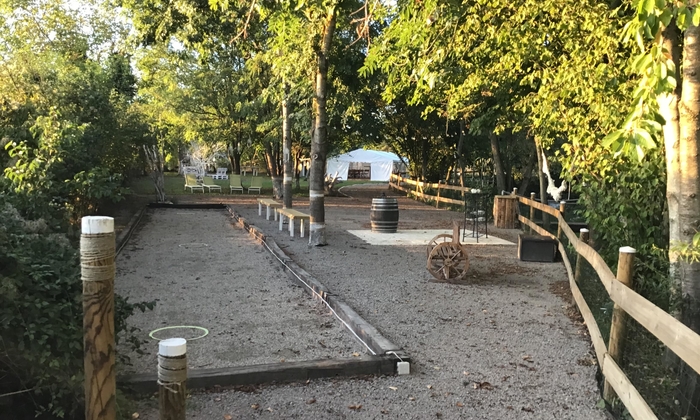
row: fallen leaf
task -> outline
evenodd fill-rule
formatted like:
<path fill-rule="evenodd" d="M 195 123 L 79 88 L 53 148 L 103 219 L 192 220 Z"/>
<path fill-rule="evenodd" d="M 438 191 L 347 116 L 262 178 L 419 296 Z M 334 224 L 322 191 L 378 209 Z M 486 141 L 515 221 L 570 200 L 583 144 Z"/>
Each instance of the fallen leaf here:
<path fill-rule="evenodd" d="M 436 418 L 442 418 L 442 413 L 438 412 L 436 414 Z"/>
<path fill-rule="evenodd" d="M 226 414 L 222 417 L 224 417 L 224 420 L 232 420 L 232 416 L 230 414 Z"/>
<path fill-rule="evenodd" d="M 429 389 L 432 389 L 434 387 L 431 385 L 427 385 L 428 390 Z"/>
<path fill-rule="evenodd" d="M 283 359 L 280 359 L 281 364 L 282 363 L 286 362 L 285 361 L 284 357 Z"/>
<path fill-rule="evenodd" d="M 221 398 L 219 397 L 217 397 L 213 400 L 216 402 L 220 402 L 221 400 Z"/>
<path fill-rule="evenodd" d="M 464 404 L 460 402 L 457 402 L 456 405 L 458 407 L 464 407 Z"/>
<path fill-rule="evenodd" d="M 530 413 L 534 412 L 534 409 L 533 409 L 529 407 L 522 407 L 521 410 L 523 411 L 530 412 Z"/>
<path fill-rule="evenodd" d="M 351 405 L 347 407 L 349 408 L 349 409 L 357 411 L 361 409 L 362 407 L 362 405 Z"/>
<path fill-rule="evenodd" d="M 307 404 L 312 404 L 316 402 L 316 399 L 314 398 L 312 398 L 306 401 Z"/>
<path fill-rule="evenodd" d="M 389 386 L 388 388 L 394 391 L 395 391 L 399 388 L 393 386 Z"/>
<path fill-rule="evenodd" d="M 361 356 L 360 355 L 360 353 L 354 352 L 353 351 L 352 356 L 357 357 Z"/>
<path fill-rule="evenodd" d="M 266 410 L 269 412 L 273 412 L 273 409 L 270 407 L 269 406 Z"/>
<path fill-rule="evenodd" d="M 409 400 L 411 401 L 415 401 L 415 398 L 411 396 L 410 398 L 409 396 Z"/>
<path fill-rule="evenodd" d="M 137 419 L 141 416 L 140 415 L 138 412 L 134 412 L 131 417 L 133 418 L 131 419 Z"/>
<path fill-rule="evenodd" d="M 463 370 L 463 374 L 467 376 L 471 373 L 470 372 L 464 371 Z"/>
<path fill-rule="evenodd" d="M 380 413 L 383 414 L 388 414 L 389 412 L 388 410 L 384 409 L 380 410 Z"/>
<path fill-rule="evenodd" d="M 495 388 L 488 382 L 473 382 L 475 383 L 473 385 L 474 389 L 479 389 L 492 390 Z"/>
<path fill-rule="evenodd" d="M 442 369 L 438 366 L 434 366 L 434 370 L 439 370 Z"/>
<path fill-rule="evenodd" d="M 530 355 L 526 355 L 521 357 L 523 358 L 521 359 L 528 361 L 530 361 L 531 357 Z"/>
<path fill-rule="evenodd" d="M 259 409 L 260 407 L 260 405 L 256 403 L 257 404 L 252 404 L 251 407 L 252 408 L 255 410 Z"/>

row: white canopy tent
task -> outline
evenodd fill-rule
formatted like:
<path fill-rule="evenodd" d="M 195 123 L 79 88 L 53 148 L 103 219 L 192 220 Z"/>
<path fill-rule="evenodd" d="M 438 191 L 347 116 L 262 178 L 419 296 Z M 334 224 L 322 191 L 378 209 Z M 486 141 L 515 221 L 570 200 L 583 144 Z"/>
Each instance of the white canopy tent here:
<path fill-rule="evenodd" d="M 337 172 L 340 179 L 347 180 L 349 171 L 351 164 L 370 164 L 370 181 L 389 181 L 391 175 L 394 171 L 395 163 L 398 167 L 402 162 L 401 159 L 395 153 L 373 150 L 358 149 L 334 157 L 327 160 L 327 164 L 326 173 L 332 176 Z"/>

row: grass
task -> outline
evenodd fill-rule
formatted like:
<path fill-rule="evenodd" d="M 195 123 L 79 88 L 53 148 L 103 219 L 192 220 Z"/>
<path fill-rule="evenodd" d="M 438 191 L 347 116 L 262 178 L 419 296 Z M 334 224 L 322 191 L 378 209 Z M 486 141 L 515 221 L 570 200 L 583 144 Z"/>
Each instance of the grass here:
<path fill-rule="evenodd" d="M 189 189 L 185 192 L 184 187 L 184 177 L 176 173 L 165 173 L 164 180 L 165 196 L 191 195 L 194 194 L 203 194 L 200 192 L 192 193 Z M 148 195 L 155 194 L 153 182 L 149 176 L 134 179 L 127 185 L 134 194 L 139 195 Z M 261 190 L 261 195 L 271 195 L 273 190 L 272 185 L 272 181 L 269 176 L 263 175 L 263 186 Z M 293 187 L 295 196 L 308 196 L 308 181 L 302 178 L 300 181 L 300 188 Z M 336 189 L 347 185 L 362 184 L 371 182 L 367 180 L 349 180 L 336 183 Z M 214 180 L 214 183 L 222 187 L 222 193 L 229 193 L 229 180 Z M 242 185 L 247 193 L 247 187 L 251 185 L 252 175 L 242 176 Z"/>

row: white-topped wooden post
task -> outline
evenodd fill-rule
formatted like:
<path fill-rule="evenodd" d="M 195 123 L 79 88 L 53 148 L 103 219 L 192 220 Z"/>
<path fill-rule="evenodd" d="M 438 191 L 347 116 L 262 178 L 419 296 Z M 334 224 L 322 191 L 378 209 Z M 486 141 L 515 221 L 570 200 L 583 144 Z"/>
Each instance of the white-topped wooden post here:
<path fill-rule="evenodd" d="M 186 385 L 187 373 L 186 340 L 182 338 L 170 338 L 159 342 L 158 361 L 158 376 L 160 420 L 185 420 L 186 416 Z"/>
<path fill-rule="evenodd" d="M 81 276 L 83 288 L 83 311 L 85 390 L 85 420 L 114 420 L 116 415 L 115 340 L 114 311 L 115 245 L 114 222 L 112 217 L 96 216 L 82 217 L 82 232 L 80 243 Z"/>
<path fill-rule="evenodd" d="M 576 264 L 574 276 L 574 280 L 578 285 L 580 282 L 581 272 L 583 264 L 583 257 L 577 253 Z M 579 236 L 580 241 L 588 245 L 590 237 L 589 230 L 585 228 L 581 228 L 579 233 L 580 237 Z"/>
<path fill-rule="evenodd" d="M 615 304 L 613 310 L 608 348 L 608 355 L 619 365 L 621 365 L 626 337 L 626 314 L 622 308 Z M 617 272 L 616 276 L 618 281 L 631 289 L 633 285 L 634 257 L 636 250 L 629 246 L 619 248 L 619 252 Z M 610 383 L 607 380 L 604 385 L 603 398 L 611 404 L 616 395 Z"/>

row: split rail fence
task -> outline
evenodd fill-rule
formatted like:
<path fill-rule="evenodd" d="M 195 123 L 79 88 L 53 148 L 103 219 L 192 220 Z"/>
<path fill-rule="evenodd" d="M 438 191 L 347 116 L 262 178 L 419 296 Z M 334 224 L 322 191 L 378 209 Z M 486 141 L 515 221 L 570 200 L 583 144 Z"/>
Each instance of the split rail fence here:
<path fill-rule="evenodd" d="M 464 206 L 464 193 L 469 193 L 471 188 L 462 187 L 440 183 L 430 183 L 413 180 L 392 174 L 390 180 L 390 187 L 403 192 L 409 195 L 428 201 L 434 201 L 437 207 L 442 203 L 460 206 Z M 444 191 L 457 191 L 462 199 L 457 199 L 446 197 L 442 195 Z M 437 190 L 437 195 L 427 194 L 425 190 Z"/>
<path fill-rule="evenodd" d="M 611 324 L 609 332 L 610 342 L 606 343 L 598 323 L 579 287 L 581 265 L 588 263 L 597 276 L 607 298 L 614 303 L 613 318 L 611 322 L 624 331 L 626 316 L 631 317 L 644 329 L 653 336 L 685 363 L 693 377 L 700 373 L 700 336 L 669 314 L 630 288 L 633 258 L 630 254 L 631 249 L 621 250 L 617 278 L 600 255 L 587 243 L 587 232 L 583 231 L 583 240 L 577 236 L 565 220 L 562 211 L 525 197 L 518 197 L 520 203 L 529 208 L 528 218 L 519 211 L 518 220 L 532 232 L 557 239 L 559 252 L 567 271 L 569 286 L 575 302 L 584 320 L 590 336 L 600 369 L 605 379 L 604 397 L 611 404 L 615 393 L 633 419 L 659 419 L 655 413 L 620 366 L 620 356 L 622 352 L 617 348 L 624 345 L 624 333 L 615 332 L 616 326 Z M 471 189 L 441 184 L 424 183 L 392 175 L 391 187 L 427 201 L 463 206 L 465 201 L 441 197 L 440 190 L 455 190 L 466 194 Z M 535 222 L 536 209 L 545 219 L 549 214 L 557 225 L 553 234 Z M 694 398 L 685 412 L 692 411 L 688 418 L 700 418 L 698 403 Z M 576 267 L 572 266 L 565 245 L 561 242 L 565 238 L 576 253 Z M 437 196 L 424 193 L 425 188 L 437 189 Z M 670 413 L 664 412 L 660 417 L 667 417 Z M 669 405 L 679 404 L 675 399 Z"/>

